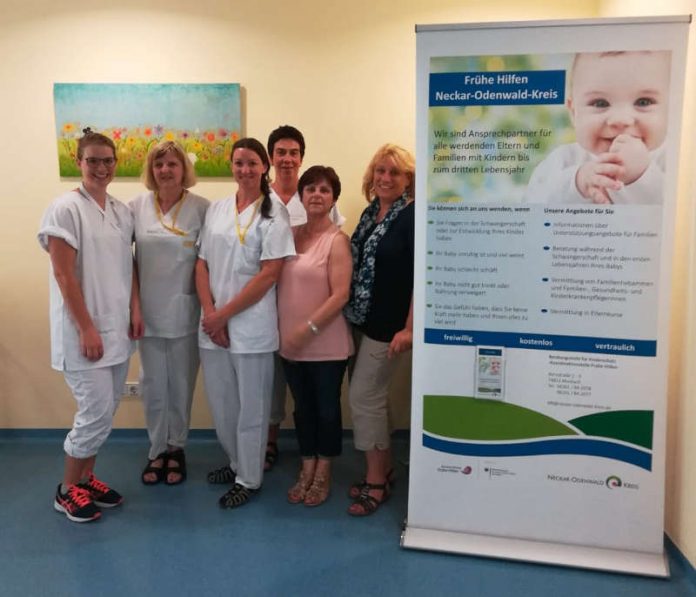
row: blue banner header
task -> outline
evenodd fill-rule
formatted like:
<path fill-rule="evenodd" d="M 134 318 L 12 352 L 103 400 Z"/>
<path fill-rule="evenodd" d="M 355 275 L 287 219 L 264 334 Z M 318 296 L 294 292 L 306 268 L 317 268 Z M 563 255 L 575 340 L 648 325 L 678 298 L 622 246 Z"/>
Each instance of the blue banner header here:
<path fill-rule="evenodd" d="M 545 70 L 540 71 L 475 72 L 461 73 L 430 73 L 429 106 L 503 105 L 540 105 L 561 104 L 565 103 L 565 70 Z"/>

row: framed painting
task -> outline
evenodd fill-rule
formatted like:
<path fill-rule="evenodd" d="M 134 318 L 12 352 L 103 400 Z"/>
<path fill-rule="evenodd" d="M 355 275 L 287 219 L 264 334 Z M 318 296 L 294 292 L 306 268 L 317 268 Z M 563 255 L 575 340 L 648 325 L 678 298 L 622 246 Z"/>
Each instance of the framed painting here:
<path fill-rule="evenodd" d="M 56 132 L 60 177 L 80 177 L 80 172 L 75 162 L 77 142 L 86 126 L 114 140 L 118 159 L 116 176 L 129 177 L 140 176 L 149 148 L 161 140 L 171 140 L 180 143 L 193 162 L 197 175 L 203 177 L 231 177 L 229 166 L 231 146 L 241 135 L 240 87 L 237 83 L 203 84 L 118 84 L 54 83 L 54 96 Z"/>

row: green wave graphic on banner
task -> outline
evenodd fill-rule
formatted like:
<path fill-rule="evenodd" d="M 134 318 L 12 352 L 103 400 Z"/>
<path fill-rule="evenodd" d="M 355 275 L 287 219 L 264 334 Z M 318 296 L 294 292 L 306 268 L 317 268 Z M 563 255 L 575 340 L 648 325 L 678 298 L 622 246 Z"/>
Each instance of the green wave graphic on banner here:
<path fill-rule="evenodd" d="M 652 451 L 654 415 L 652 411 L 634 410 L 603 412 L 575 418 L 565 423 L 533 410 L 513 404 L 491 400 L 484 400 L 466 396 L 426 395 L 424 399 L 423 429 L 427 432 L 451 439 L 489 441 L 518 440 L 578 435 L 618 440 Z"/>
<path fill-rule="evenodd" d="M 653 444 L 653 412 L 641 410 L 627 410 L 598 413 L 576 418 L 568 421 L 587 435 L 609 438 L 631 443 L 652 450 Z"/>
<path fill-rule="evenodd" d="M 425 431 L 449 438 L 459 439 L 493 441 L 526 439 L 544 437 L 578 435 L 577 431 L 552 418 L 521 406 L 495 401 L 476 399 L 472 397 L 425 395 L 424 400 L 424 414 L 423 427 Z"/>

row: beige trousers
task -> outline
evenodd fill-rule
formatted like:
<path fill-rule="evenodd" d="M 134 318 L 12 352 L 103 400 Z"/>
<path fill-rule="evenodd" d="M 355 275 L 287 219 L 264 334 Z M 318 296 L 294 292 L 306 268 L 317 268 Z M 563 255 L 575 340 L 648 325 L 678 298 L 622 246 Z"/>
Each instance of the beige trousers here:
<path fill-rule="evenodd" d="M 354 337 L 356 352 L 349 367 L 349 401 L 352 417 L 355 448 L 362 451 L 377 449 L 386 451 L 390 446 L 391 427 L 388 404 L 389 387 L 397 364 L 404 354 L 391 359 L 387 358 L 389 343 L 373 340 L 354 329 Z"/>

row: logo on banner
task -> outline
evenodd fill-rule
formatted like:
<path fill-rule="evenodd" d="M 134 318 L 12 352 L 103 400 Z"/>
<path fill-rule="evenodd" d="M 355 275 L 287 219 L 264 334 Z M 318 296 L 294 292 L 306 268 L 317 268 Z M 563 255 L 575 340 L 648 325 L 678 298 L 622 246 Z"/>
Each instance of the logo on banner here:
<path fill-rule="evenodd" d="M 442 464 L 437 467 L 437 472 L 442 473 L 453 473 L 462 474 L 468 476 L 474 472 L 474 468 L 468 464 L 463 466 L 457 465 Z"/>
<path fill-rule="evenodd" d="M 490 478 L 494 478 L 510 476 L 515 476 L 516 474 L 515 472 L 509 469 L 505 468 L 495 467 L 489 465 L 483 468 L 485 474 Z"/>
<path fill-rule="evenodd" d="M 608 489 L 620 489 L 636 490 L 640 489 L 639 484 L 624 481 L 619 477 L 615 475 L 610 475 L 606 480 L 605 484 Z"/>
<path fill-rule="evenodd" d="M 618 476 L 612 475 L 613 476 L 609 476 L 606 480 L 606 486 L 610 489 L 614 489 L 622 487 L 622 482 L 620 478 Z"/>
<path fill-rule="evenodd" d="M 581 485 L 588 487 L 592 486 L 601 487 L 603 486 L 611 490 L 618 489 L 638 490 L 640 487 L 637 483 L 626 482 L 616 475 L 611 475 L 604 480 L 597 478 L 593 478 L 567 475 L 551 474 L 547 474 L 546 477 L 548 481 L 564 483 L 569 483 Z"/>

